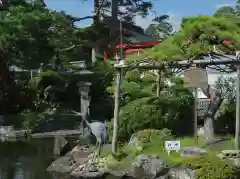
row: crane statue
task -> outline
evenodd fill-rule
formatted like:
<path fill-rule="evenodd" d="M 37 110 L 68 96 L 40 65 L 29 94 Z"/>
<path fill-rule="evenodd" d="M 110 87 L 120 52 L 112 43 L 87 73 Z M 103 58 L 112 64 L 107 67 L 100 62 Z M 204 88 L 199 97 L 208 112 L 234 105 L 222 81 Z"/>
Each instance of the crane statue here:
<path fill-rule="evenodd" d="M 102 123 L 104 122 L 95 121 L 90 123 L 84 118 L 82 118 L 86 125 L 90 130 L 91 134 L 95 136 L 96 140 L 96 145 L 94 150 L 93 151 L 93 155 L 90 163 L 89 164 L 88 168 L 93 164 L 96 157 L 100 155 L 102 149 L 102 145 L 107 143 L 108 132 L 107 127 L 108 127 L 106 122 Z M 79 112 L 78 112 L 71 110 L 74 113 L 78 116 L 82 116 L 83 115 Z"/>

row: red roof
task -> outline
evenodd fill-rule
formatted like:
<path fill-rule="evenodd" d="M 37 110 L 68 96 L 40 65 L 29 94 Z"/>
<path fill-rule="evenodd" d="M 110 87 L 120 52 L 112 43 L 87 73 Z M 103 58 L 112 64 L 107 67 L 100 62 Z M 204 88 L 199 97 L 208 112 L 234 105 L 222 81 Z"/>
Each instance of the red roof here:
<path fill-rule="evenodd" d="M 156 45 L 162 43 L 159 41 L 154 41 L 150 42 L 145 42 L 134 44 L 122 44 L 122 48 L 129 48 L 127 49 L 132 48 L 145 48 Z M 115 47 L 117 48 L 121 48 L 121 44 L 119 44 Z"/>
<path fill-rule="evenodd" d="M 225 40 L 224 40 L 223 43 L 224 44 L 228 45 L 233 43 L 231 42 L 233 41 Z"/>
<path fill-rule="evenodd" d="M 143 48 L 148 48 L 161 43 L 160 41 L 153 41 L 149 42 L 145 42 L 132 44 L 122 44 L 122 48 L 124 49 L 124 57 L 125 55 L 134 54 L 140 52 L 143 50 L 145 49 Z M 105 60 L 107 60 L 109 58 L 107 54 L 105 54 L 104 59 Z M 116 46 L 117 49 L 121 48 L 121 45 L 119 44 L 117 45 Z"/>
<path fill-rule="evenodd" d="M 128 54 L 137 53 L 141 51 L 143 49 L 127 49 L 123 51 L 125 52 L 123 53 Z"/>

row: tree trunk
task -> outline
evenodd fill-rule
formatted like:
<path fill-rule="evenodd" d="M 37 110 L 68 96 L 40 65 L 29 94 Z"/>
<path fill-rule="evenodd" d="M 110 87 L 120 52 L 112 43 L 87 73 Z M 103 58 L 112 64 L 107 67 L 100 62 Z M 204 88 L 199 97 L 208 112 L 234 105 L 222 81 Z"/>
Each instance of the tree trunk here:
<path fill-rule="evenodd" d="M 113 23 L 116 23 L 118 19 L 118 0 L 112 0 L 111 8 L 112 18 Z"/>
<path fill-rule="evenodd" d="M 113 48 L 115 49 L 117 43 L 117 39 L 119 39 L 120 34 L 118 34 L 118 33 L 120 29 L 120 24 L 118 20 L 118 2 L 120 1 L 116 0 L 112 0 L 111 5 L 111 17 L 110 28 L 111 36 L 114 40 L 115 39 L 112 44 Z"/>
<path fill-rule="evenodd" d="M 18 86 L 16 84 L 14 80 L 13 73 L 9 71 L 9 69 L 5 61 L 4 55 L 3 55 L 1 56 L 0 57 L 0 93 L 2 89 L 2 94 L 4 94 L 3 98 L 1 99 L 0 100 L 0 114 L 6 114 L 7 110 L 9 110 L 11 106 L 18 105 L 22 107 L 27 106 L 27 102 L 25 98 L 20 94 L 20 90 Z M 5 96 L 5 95 L 7 94 L 7 100 Z"/>
<path fill-rule="evenodd" d="M 210 99 L 210 103 L 207 111 L 204 117 L 205 121 L 204 122 L 204 133 L 205 139 L 207 142 L 213 140 L 214 138 L 214 127 L 213 120 L 217 118 L 219 113 L 219 109 L 223 101 L 223 100 L 220 93 L 213 89 L 208 85 L 209 86 L 205 87 L 201 86 L 201 89 L 206 96 Z"/>
<path fill-rule="evenodd" d="M 4 121 L 4 115 L 0 115 L 0 125 L 3 125 Z"/>
<path fill-rule="evenodd" d="M 214 132 L 213 119 L 211 117 L 207 117 L 204 122 L 204 137 L 207 142 L 210 141 L 212 141 L 214 138 Z"/>
<path fill-rule="evenodd" d="M 94 11 L 93 26 L 94 26 L 98 25 L 100 22 L 100 15 L 101 17 L 100 10 L 101 10 L 100 7 L 99 0 L 94 0 Z M 97 62 L 99 57 L 97 56 L 102 53 L 101 52 L 99 49 L 101 49 L 97 46 L 93 48 L 92 49 L 92 65 L 93 65 Z"/>

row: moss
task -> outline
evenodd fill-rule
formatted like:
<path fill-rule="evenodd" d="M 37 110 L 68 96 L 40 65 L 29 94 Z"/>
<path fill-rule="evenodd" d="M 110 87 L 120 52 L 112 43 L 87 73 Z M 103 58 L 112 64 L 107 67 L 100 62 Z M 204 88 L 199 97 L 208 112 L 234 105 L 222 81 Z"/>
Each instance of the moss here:
<path fill-rule="evenodd" d="M 236 179 L 239 172 L 238 172 L 237 168 L 234 167 L 216 157 L 212 156 L 207 156 L 209 157 L 197 157 L 185 158 L 182 162 L 183 165 L 189 168 L 195 169 L 196 171 L 196 179 Z"/>

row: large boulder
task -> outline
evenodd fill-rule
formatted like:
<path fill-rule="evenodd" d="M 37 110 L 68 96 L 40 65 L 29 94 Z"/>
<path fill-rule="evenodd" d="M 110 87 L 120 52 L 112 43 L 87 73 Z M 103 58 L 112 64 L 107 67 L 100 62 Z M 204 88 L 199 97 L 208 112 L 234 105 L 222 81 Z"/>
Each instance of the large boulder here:
<path fill-rule="evenodd" d="M 194 179 L 195 177 L 195 171 L 185 167 L 173 167 L 175 168 L 171 168 L 168 174 L 169 178 L 170 179 Z"/>
<path fill-rule="evenodd" d="M 229 161 L 232 165 L 237 167 L 238 169 L 240 166 L 240 150 L 223 150 L 217 155 L 220 159 L 224 160 Z"/>
<path fill-rule="evenodd" d="M 143 179 L 147 178 L 149 179 L 153 179 L 159 176 L 163 176 L 167 173 L 169 169 L 167 164 L 162 160 L 156 156 L 140 155 L 136 157 L 135 162 L 134 162 L 130 171 L 127 175 L 134 178 Z"/>
<path fill-rule="evenodd" d="M 50 166 L 47 169 L 47 171 L 52 172 L 61 173 L 65 174 L 69 173 L 73 171 L 79 166 L 87 162 L 88 162 L 89 158 L 88 157 L 91 152 L 90 152 L 86 146 L 75 146 L 72 151 L 68 152 L 65 156 L 63 156 L 52 162 Z"/>

